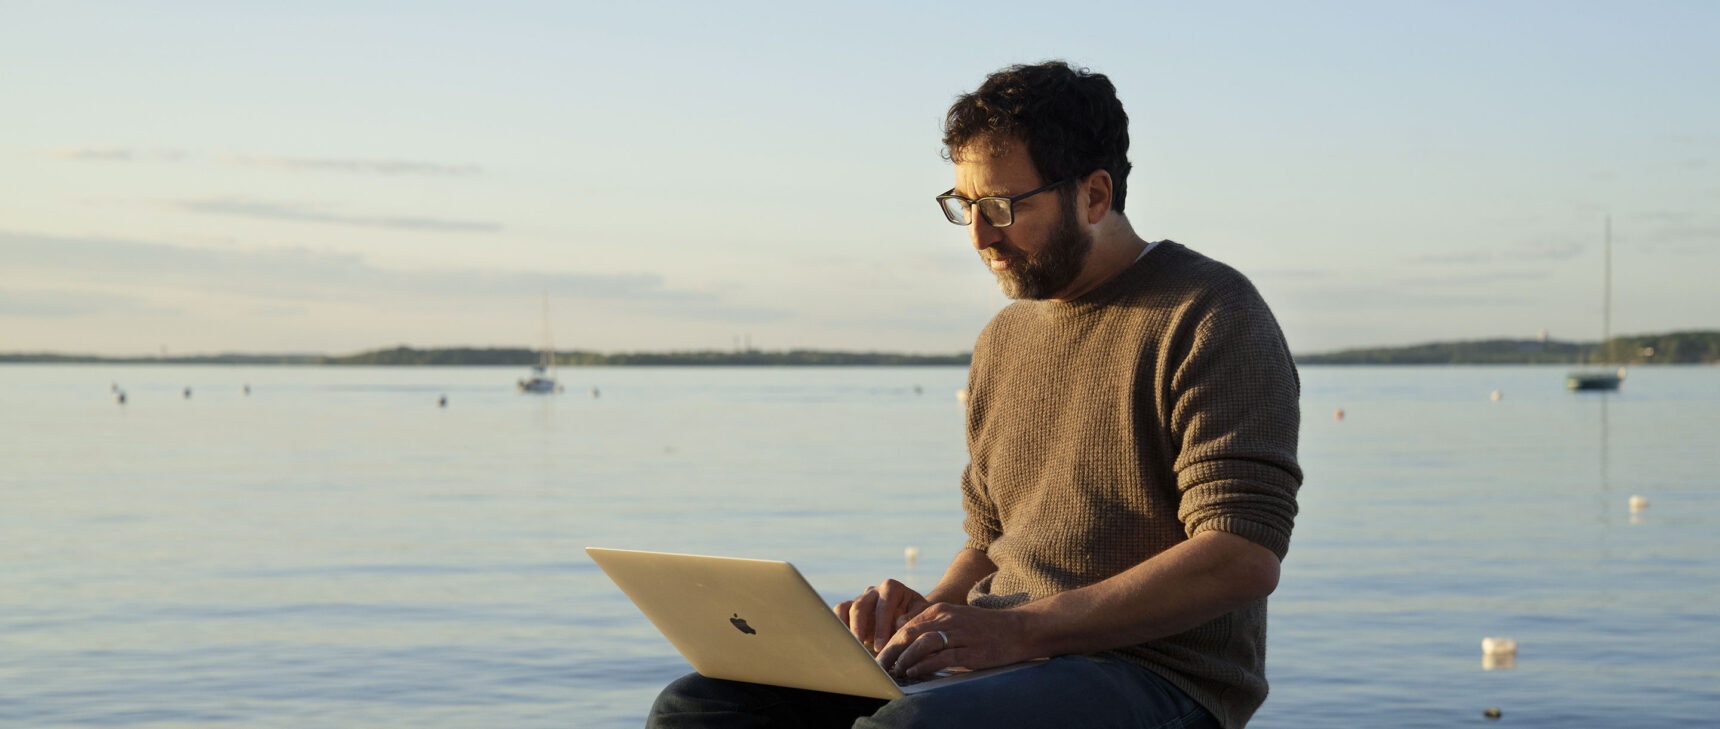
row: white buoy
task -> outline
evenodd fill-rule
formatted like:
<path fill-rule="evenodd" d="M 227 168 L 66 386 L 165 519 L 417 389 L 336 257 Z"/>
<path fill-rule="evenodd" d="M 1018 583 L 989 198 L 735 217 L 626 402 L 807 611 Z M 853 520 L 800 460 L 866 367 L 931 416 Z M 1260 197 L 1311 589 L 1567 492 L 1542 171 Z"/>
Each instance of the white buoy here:
<path fill-rule="evenodd" d="M 1503 399 L 1503 394 L 1501 390 L 1496 389 L 1491 392 L 1490 396 L 1491 400 L 1495 401 L 1499 401 Z"/>
<path fill-rule="evenodd" d="M 969 392 L 965 389 L 960 389 L 956 391 L 956 397 L 959 402 L 964 405 L 968 404 L 969 400 Z"/>
<path fill-rule="evenodd" d="M 917 547 L 909 546 L 904 549 L 904 555 L 907 567 L 911 569 L 916 566 L 919 556 L 919 551 Z"/>
<path fill-rule="evenodd" d="M 1483 670 L 1505 669 L 1514 668 L 1517 651 L 1517 642 L 1508 638 L 1487 637 L 1482 640 L 1483 660 Z"/>
<path fill-rule="evenodd" d="M 1631 512 L 1638 512 L 1647 508 L 1651 504 L 1647 499 L 1639 495 L 1634 495 L 1629 498 L 1629 508 Z"/>

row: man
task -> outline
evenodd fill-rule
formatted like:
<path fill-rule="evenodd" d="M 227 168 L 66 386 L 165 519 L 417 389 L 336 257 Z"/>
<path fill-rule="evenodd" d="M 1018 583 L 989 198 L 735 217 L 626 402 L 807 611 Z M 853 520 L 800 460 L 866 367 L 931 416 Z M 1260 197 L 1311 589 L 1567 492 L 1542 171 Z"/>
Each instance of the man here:
<path fill-rule="evenodd" d="M 1001 70 L 949 109 L 944 140 L 957 185 L 938 199 L 949 221 L 967 227 L 972 243 L 1014 303 L 998 314 L 975 343 L 967 427 L 970 459 L 961 483 L 968 541 L 936 586 L 923 596 L 892 579 L 835 608 L 839 616 L 893 674 L 912 677 L 951 667 L 978 669 L 1048 656 L 1033 666 L 887 702 L 687 677 L 666 689 L 654 709 L 655 726 L 1092 726 L 1241 728 L 1264 700 L 1266 597 L 1275 589 L 1292 526 L 1301 474 L 1295 459 L 1299 382 L 1281 332 L 1262 298 L 1242 275 L 1179 244 L 1142 240 L 1123 213 L 1129 164 L 1127 118 L 1106 77 L 1053 62 Z"/>

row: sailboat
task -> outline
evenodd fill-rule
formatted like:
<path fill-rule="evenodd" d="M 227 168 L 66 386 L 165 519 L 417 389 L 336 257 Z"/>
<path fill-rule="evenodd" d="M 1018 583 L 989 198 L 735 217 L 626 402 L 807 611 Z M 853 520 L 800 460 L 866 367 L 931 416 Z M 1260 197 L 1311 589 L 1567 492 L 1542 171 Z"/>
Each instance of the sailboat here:
<path fill-rule="evenodd" d="M 543 345 L 539 352 L 539 361 L 532 369 L 531 378 L 518 380 L 518 390 L 523 393 L 552 394 L 561 392 L 562 388 L 555 378 L 555 356 L 551 339 L 547 293 L 545 293 L 543 304 L 543 321 L 544 325 L 543 336 Z"/>
<path fill-rule="evenodd" d="M 1577 371 L 1566 374 L 1566 386 L 1571 391 L 1614 391 L 1619 388 L 1625 374 L 1625 368 L 1621 366 L 1615 371 L 1604 370 L 1596 371 Z M 1602 325 L 1603 365 L 1609 365 L 1614 362 L 1610 332 L 1611 278 L 1611 219 L 1609 214 L 1605 222 L 1604 271 Z"/>

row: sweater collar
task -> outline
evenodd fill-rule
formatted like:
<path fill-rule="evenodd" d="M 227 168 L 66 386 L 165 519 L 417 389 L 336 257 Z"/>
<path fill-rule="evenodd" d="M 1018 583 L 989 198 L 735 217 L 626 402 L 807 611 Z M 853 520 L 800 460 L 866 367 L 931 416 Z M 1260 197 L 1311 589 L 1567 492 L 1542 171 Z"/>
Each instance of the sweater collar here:
<path fill-rule="evenodd" d="M 1077 316 L 1100 309 L 1112 302 L 1124 291 L 1133 287 L 1158 268 L 1159 263 L 1183 247 L 1173 241 L 1164 240 L 1151 243 L 1133 263 L 1091 291 L 1076 299 L 1064 302 L 1045 300 L 1033 302 L 1043 314 L 1054 317 Z"/>

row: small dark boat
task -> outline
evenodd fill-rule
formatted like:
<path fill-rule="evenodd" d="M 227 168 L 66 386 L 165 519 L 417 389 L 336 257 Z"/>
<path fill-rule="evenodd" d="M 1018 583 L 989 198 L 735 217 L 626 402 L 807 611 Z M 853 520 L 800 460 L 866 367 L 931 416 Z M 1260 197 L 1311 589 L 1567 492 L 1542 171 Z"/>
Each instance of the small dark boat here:
<path fill-rule="evenodd" d="M 1623 380 L 1623 371 L 1622 367 L 1618 372 L 1573 372 L 1568 374 L 1566 380 L 1567 388 L 1574 391 L 1613 391 L 1618 389 Z"/>
<path fill-rule="evenodd" d="M 1609 369 L 1576 371 L 1567 374 L 1566 381 L 1567 390 L 1575 391 L 1614 391 L 1618 390 L 1624 378 L 1625 370 L 1622 366 L 1615 371 Z M 1610 333 L 1611 269 L 1611 221 L 1609 215 L 1606 220 L 1604 238 L 1602 343 L 1603 349 L 1603 363 L 1611 363 L 1615 361 L 1612 356 L 1612 343 Z"/>

